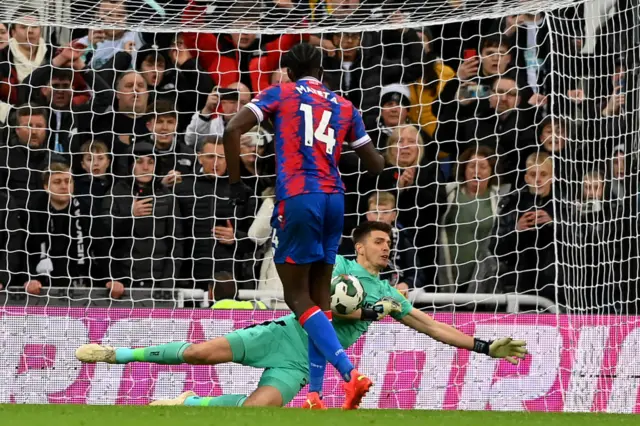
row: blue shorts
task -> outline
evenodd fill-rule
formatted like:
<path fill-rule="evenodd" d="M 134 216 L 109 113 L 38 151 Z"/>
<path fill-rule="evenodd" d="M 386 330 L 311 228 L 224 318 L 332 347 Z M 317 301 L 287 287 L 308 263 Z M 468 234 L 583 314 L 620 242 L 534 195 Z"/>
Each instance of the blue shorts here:
<path fill-rule="evenodd" d="M 274 263 L 307 264 L 318 262 L 329 264 L 334 264 L 343 230 L 344 212 L 344 195 L 340 193 L 335 194 L 312 193 L 299 195 L 276 202 L 271 222 L 273 230 L 272 245 L 274 249 Z"/>

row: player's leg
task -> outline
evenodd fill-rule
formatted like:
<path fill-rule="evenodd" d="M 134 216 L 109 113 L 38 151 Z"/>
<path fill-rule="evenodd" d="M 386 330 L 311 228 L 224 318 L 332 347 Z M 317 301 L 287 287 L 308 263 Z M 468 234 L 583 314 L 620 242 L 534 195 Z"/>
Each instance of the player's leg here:
<path fill-rule="evenodd" d="M 325 255 L 323 262 L 314 263 L 311 270 L 310 287 L 314 301 L 320 305 L 324 304 L 330 308 L 330 288 L 333 269 L 343 229 L 344 205 L 344 197 L 337 195 L 327 195 L 327 200 L 323 233 L 324 237 L 323 248 Z M 350 370 L 348 376 L 339 370 L 345 379 L 343 386 L 345 393 L 345 401 L 342 408 L 349 409 L 358 409 L 362 399 L 372 386 L 372 381 L 354 369 L 350 362 L 343 367 Z"/>
<path fill-rule="evenodd" d="M 108 346 L 95 344 L 83 345 L 76 350 L 76 358 L 83 362 L 89 363 L 102 362 L 113 364 L 125 364 L 133 362 L 144 362 L 168 365 L 188 364 L 197 365 L 214 365 L 233 361 L 233 351 L 228 339 L 224 337 L 219 337 L 203 343 L 193 344 L 186 342 L 171 342 L 166 344 L 141 348 L 116 348 Z"/>

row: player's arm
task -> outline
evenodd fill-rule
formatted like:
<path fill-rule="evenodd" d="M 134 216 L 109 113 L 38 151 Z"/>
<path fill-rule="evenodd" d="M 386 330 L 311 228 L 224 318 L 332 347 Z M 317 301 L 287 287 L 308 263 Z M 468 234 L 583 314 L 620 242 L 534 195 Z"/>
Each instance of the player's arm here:
<path fill-rule="evenodd" d="M 425 313 L 415 308 L 413 308 L 410 312 L 399 320 L 403 324 L 440 342 L 452 346 L 469 350 L 480 353 L 483 353 L 493 358 L 503 358 L 513 364 L 517 364 L 520 359 L 524 359 L 527 353 L 525 341 L 508 338 L 502 338 L 492 342 L 482 341 L 466 334 L 446 324 L 437 321 Z"/>
<path fill-rule="evenodd" d="M 237 114 L 232 118 L 225 128 L 223 136 L 223 140 L 225 156 L 229 178 L 229 183 L 234 184 L 240 182 L 241 177 L 240 166 L 240 140 L 242 135 L 258 124 L 258 119 L 255 113 L 250 109 L 245 107 L 239 110 Z"/>
<path fill-rule="evenodd" d="M 367 171 L 373 174 L 378 174 L 382 172 L 384 168 L 384 159 L 380 153 L 375 149 L 367 132 L 361 116 L 358 110 L 352 106 L 352 114 L 350 138 L 350 145 L 354 150 L 363 163 Z"/>
<path fill-rule="evenodd" d="M 367 171 L 373 174 L 379 174 L 383 171 L 384 167 L 384 159 L 380 153 L 376 150 L 371 142 L 354 149 L 356 153 L 363 163 Z"/>
<path fill-rule="evenodd" d="M 225 127 L 223 138 L 225 156 L 229 178 L 229 182 L 231 185 L 239 183 L 241 179 L 240 170 L 240 140 L 242 135 L 247 132 L 253 127 L 271 116 L 277 109 L 279 105 L 280 93 L 280 88 L 273 86 L 261 92 L 248 104 L 241 108 Z"/>

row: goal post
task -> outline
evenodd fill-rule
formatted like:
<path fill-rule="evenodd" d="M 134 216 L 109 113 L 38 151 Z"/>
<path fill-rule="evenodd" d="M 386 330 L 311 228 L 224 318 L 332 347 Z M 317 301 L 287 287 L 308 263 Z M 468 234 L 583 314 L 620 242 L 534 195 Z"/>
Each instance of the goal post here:
<path fill-rule="evenodd" d="M 242 176 L 253 191 L 250 203 L 239 208 L 230 204 L 221 136 L 228 120 L 263 88 L 288 80 L 281 56 L 302 39 L 322 49 L 323 84 L 354 103 L 386 165 L 379 177 L 364 173 L 354 152 L 343 146 L 339 167 L 345 184 L 344 234 L 338 253 L 354 258 L 351 230 L 366 219 L 392 224 L 393 251 L 383 277 L 407 296 L 414 306 L 469 334 L 489 340 L 506 335 L 526 340 L 531 354 L 519 367 L 444 345 L 388 319 L 375 324 L 348 352 L 359 368 L 377 383 L 362 405 L 368 408 L 637 412 L 638 287 L 640 258 L 638 153 L 640 149 L 640 6 L 636 0 L 435 0 L 431 1 L 303 0 L 224 1 L 192 0 L 35 0 L 31 3 L 9 0 L 0 3 L 0 70 L 0 349 L 0 403 L 144 404 L 192 390 L 203 396 L 252 392 L 261 371 L 237 366 L 85 366 L 73 358 L 76 346 L 91 342 L 135 348 L 174 341 L 201 342 L 287 313 L 273 259 L 271 218 L 274 210 L 275 134 L 268 122 L 242 136 Z M 323 389 L 327 406 L 338 406 L 342 395 L 338 377 L 331 369 Z"/>

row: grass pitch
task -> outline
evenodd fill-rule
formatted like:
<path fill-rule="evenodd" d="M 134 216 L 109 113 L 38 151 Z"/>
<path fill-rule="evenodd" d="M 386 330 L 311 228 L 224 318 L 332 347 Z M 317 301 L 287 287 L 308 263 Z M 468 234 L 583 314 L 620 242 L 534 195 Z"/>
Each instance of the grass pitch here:
<path fill-rule="evenodd" d="M 346 425 L 359 426 L 466 426 L 491 425 L 516 426 L 565 426 L 640 425 L 640 418 L 636 415 L 528 413 L 500 412 L 429 411 L 417 410 L 364 410 L 345 412 L 339 410 L 317 411 L 304 411 L 299 409 L 173 407 L 60 405 L 0 405 L 0 424 L 4 426 L 197 426 L 338 426 Z"/>

